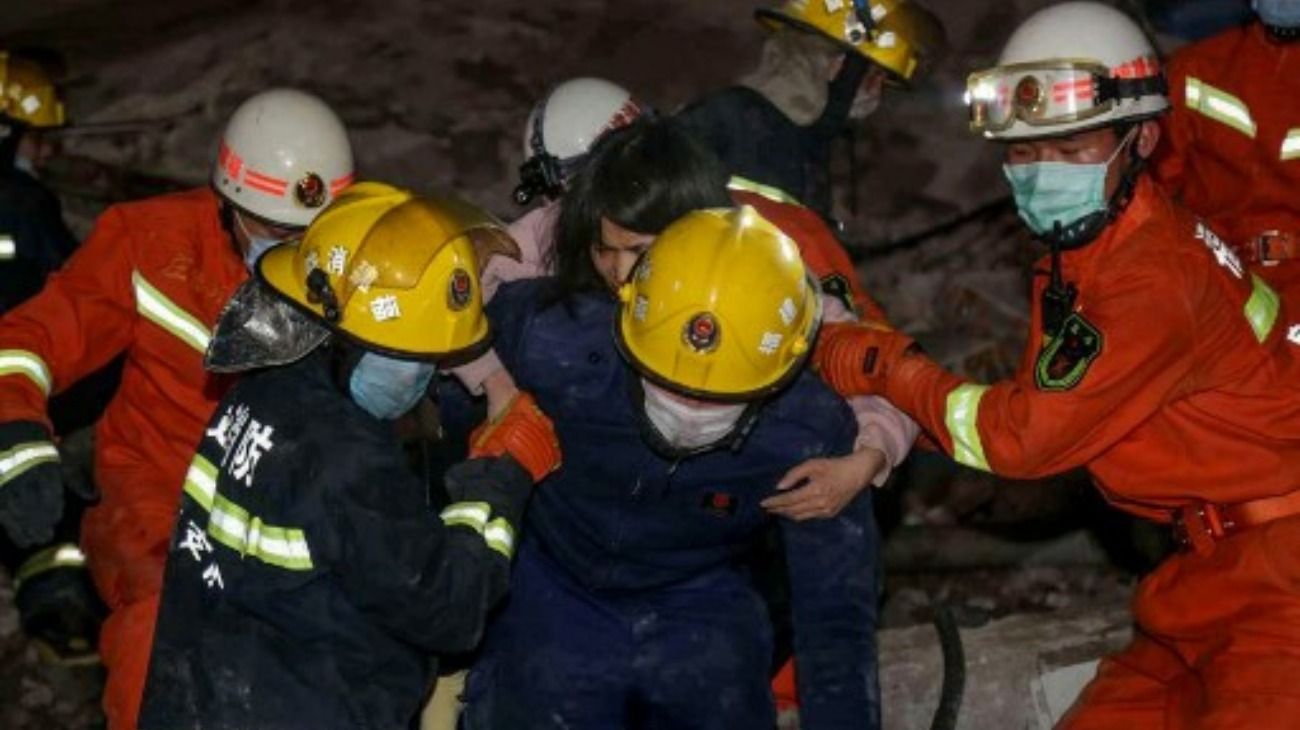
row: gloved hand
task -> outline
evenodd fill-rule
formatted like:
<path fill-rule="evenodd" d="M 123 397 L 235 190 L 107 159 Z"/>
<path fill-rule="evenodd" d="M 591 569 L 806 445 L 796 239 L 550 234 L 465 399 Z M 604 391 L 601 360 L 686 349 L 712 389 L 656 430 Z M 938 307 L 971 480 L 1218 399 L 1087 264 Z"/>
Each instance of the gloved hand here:
<path fill-rule="evenodd" d="M 539 481 L 561 464 L 561 456 L 558 440 L 552 422 L 538 407 L 530 394 L 522 392 L 516 395 L 500 415 L 491 419 L 471 433 L 469 454 L 470 458 L 509 455 L 531 475 L 534 481 Z"/>
<path fill-rule="evenodd" d="M 533 482 L 533 477 L 510 455 L 491 458 L 473 458 L 450 467 L 444 475 L 444 486 L 451 503 L 468 502 L 485 502 L 491 506 L 492 514 L 504 518 L 513 526 L 518 526 Z"/>
<path fill-rule="evenodd" d="M 17 546 L 26 547 L 47 542 L 53 538 L 53 530 L 63 514 L 64 490 L 58 453 L 46 429 L 39 423 L 27 421 L 0 423 L 0 523 Z"/>
<path fill-rule="evenodd" d="M 903 357 L 916 349 L 911 338 L 882 324 L 868 323 L 834 323 L 823 326 L 813 353 L 813 365 L 825 382 L 843 397 L 866 395 L 884 395 L 887 378 L 892 367 Z"/>
<path fill-rule="evenodd" d="M 75 545 L 65 543 L 52 545 L 27 559 L 17 571 L 14 600 L 24 633 L 35 643 L 42 658 L 51 663 L 66 666 L 81 666 L 99 661 L 96 650 L 100 626 L 106 614 L 106 608 L 97 595 L 81 554 Z"/>

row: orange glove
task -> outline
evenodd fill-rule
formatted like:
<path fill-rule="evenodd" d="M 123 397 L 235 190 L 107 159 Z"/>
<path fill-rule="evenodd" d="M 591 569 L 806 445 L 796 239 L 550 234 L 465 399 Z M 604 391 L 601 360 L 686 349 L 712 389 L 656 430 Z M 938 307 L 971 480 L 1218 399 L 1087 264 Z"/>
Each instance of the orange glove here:
<path fill-rule="evenodd" d="M 540 409 L 530 394 L 521 392 L 517 394 L 499 416 L 488 421 L 471 433 L 469 458 L 511 456 L 532 476 L 535 483 L 560 466 L 561 456 L 558 439 L 551 421 Z"/>
<path fill-rule="evenodd" d="M 888 374 L 897 361 L 911 352 L 916 345 L 911 338 L 881 323 L 829 323 L 822 328 L 813 353 L 813 365 L 825 382 L 843 397 L 863 395 L 884 395 Z"/>

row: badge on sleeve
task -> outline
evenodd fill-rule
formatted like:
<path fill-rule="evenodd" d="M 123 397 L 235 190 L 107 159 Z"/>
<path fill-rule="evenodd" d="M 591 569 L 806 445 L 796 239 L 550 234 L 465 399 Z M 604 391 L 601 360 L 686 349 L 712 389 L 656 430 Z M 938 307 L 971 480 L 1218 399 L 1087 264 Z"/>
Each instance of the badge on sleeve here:
<path fill-rule="evenodd" d="M 1058 334 L 1044 345 L 1038 357 L 1035 373 L 1036 385 L 1042 391 L 1063 391 L 1072 389 L 1082 380 L 1092 363 L 1101 352 L 1103 345 L 1103 334 L 1080 314 L 1072 313 L 1064 321 Z"/>

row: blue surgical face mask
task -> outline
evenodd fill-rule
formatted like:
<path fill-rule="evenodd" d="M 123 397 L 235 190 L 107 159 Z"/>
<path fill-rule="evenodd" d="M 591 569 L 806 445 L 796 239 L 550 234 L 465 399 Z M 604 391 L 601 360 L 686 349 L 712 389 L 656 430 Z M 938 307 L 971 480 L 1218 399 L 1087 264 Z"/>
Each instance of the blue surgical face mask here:
<path fill-rule="evenodd" d="M 248 241 L 248 248 L 244 255 L 244 261 L 247 269 L 251 272 L 260 256 L 270 249 L 285 242 L 285 239 L 278 239 L 255 235 L 250 232 L 244 223 L 241 215 L 237 211 L 234 217 L 237 224 Z"/>
<path fill-rule="evenodd" d="M 26 155 L 20 154 L 16 154 L 13 161 L 13 167 L 18 170 L 22 171 L 34 178 L 39 178 L 39 173 L 32 159 Z"/>
<path fill-rule="evenodd" d="M 1252 7 L 1266 25 L 1279 28 L 1300 28 L 1300 0 L 1254 0 Z"/>
<path fill-rule="evenodd" d="M 1020 217 L 1036 235 L 1044 235 L 1052 231 L 1058 222 L 1063 229 L 1091 214 L 1103 211 L 1109 206 L 1105 190 L 1107 173 L 1110 165 L 1129 142 L 1135 129 L 1118 145 L 1106 163 L 1080 164 L 1057 162 L 1040 162 L 1003 166 L 1004 173 L 1011 186 Z"/>
<path fill-rule="evenodd" d="M 426 391 L 436 371 L 436 366 L 427 362 L 400 360 L 368 352 L 362 356 L 352 373 L 349 385 L 351 396 L 355 403 L 379 420 L 393 420 L 412 409 Z"/>

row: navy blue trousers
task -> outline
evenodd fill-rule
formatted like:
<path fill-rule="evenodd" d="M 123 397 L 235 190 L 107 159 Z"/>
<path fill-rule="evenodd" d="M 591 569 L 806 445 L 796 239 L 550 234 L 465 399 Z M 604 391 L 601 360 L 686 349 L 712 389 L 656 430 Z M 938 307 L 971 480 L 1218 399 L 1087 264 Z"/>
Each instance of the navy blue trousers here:
<path fill-rule="evenodd" d="M 770 622 L 762 602 L 742 577 L 727 569 L 671 587 L 633 595 L 597 596 L 578 585 L 530 541 L 525 541 L 514 565 L 509 603 L 488 629 L 481 656 L 470 673 L 465 692 L 466 708 L 461 720 L 463 730 L 738 730 L 765 730 L 775 725 L 769 679 L 772 645 Z"/>

